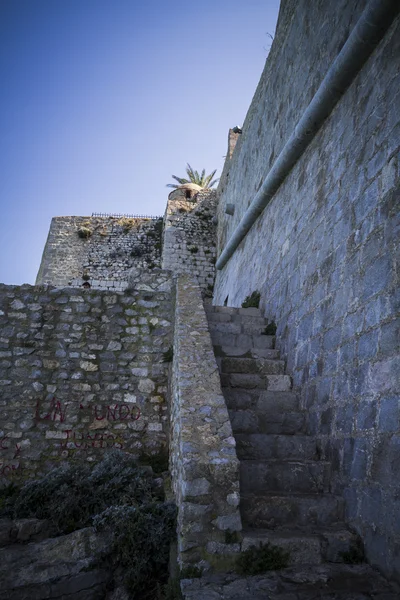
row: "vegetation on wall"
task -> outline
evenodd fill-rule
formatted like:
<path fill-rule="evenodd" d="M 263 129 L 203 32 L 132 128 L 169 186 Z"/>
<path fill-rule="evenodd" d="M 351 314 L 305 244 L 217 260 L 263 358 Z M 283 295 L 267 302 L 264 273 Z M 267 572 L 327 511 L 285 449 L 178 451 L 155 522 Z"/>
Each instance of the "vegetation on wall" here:
<path fill-rule="evenodd" d="M 88 238 L 92 235 L 92 231 L 89 227 L 85 226 L 81 226 L 78 230 L 78 236 L 83 239 L 87 239 Z"/>
<path fill-rule="evenodd" d="M 203 188 L 212 188 L 219 180 L 219 178 L 212 180 L 216 172 L 216 169 L 212 171 L 209 175 L 206 175 L 205 169 L 202 170 L 201 175 L 196 169 L 195 171 L 188 162 L 186 169 L 186 171 L 188 178 L 183 178 L 172 175 L 172 178 L 176 180 L 179 184 L 167 184 L 167 187 L 173 188 L 177 188 L 181 185 L 189 183 L 193 183 Z"/>
<path fill-rule="evenodd" d="M 242 304 L 242 307 L 245 308 L 253 307 L 257 308 L 259 307 L 260 297 L 260 292 L 256 291 L 254 291 L 249 295 L 247 296 Z"/>
<path fill-rule="evenodd" d="M 260 543 L 259 546 L 252 546 L 250 547 L 238 557 L 236 565 L 238 572 L 243 575 L 257 575 L 270 570 L 279 570 L 287 567 L 289 563 L 290 553 L 280 547 L 267 543 L 266 544 Z"/>

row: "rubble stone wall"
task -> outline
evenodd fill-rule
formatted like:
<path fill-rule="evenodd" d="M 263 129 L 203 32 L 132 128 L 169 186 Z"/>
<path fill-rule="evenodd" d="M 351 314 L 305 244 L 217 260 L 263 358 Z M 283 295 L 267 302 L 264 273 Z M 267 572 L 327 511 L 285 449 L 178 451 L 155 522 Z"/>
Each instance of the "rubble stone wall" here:
<path fill-rule="evenodd" d="M 202 301 L 200 288 L 195 280 L 186 275 L 180 275 L 177 280 L 175 312 L 174 346 L 171 402 L 170 467 L 176 503 L 178 507 L 178 557 L 181 568 L 193 563 L 200 568 L 210 566 L 217 567 L 220 559 L 239 551 L 239 544 L 226 543 L 226 533 L 242 530 L 239 509 L 239 466 L 228 412 L 220 385 L 219 374 Z"/>
<path fill-rule="evenodd" d="M 198 192 L 194 202 L 179 197 L 168 201 L 164 222 L 162 265 L 163 269 L 168 269 L 176 273 L 187 273 L 195 277 L 203 291 L 203 295 L 212 296 L 215 273 L 216 241 L 216 230 L 215 219 L 217 199 L 215 191 Z"/>
<path fill-rule="evenodd" d="M 131 268 L 147 269 L 151 270 L 161 265 L 161 252 L 162 218 L 158 219 L 103 217 L 77 217 L 53 217 L 37 279 L 35 284 L 48 284 L 63 287 L 69 286 L 80 287 L 86 282 L 94 289 L 111 289 L 120 290 L 125 289 Z M 80 237 L 86 233 L 89 237 Z"/>
<path fill-rule="evenodd" d="M 123 294 L 101 291 L 53 288 L 48 286 L 0 286 L 0 480 L 33 477 L 64 460 L 96 461 L 108 448 L 118 448 L 138 456 L 167 453 L 168 431 L 167 401 L 168 369 L 164 354 L 170 348 L 172 331 L 171 314 L 171 281 L 168 287 L 164 278 L 162 282 L 164 291 L 132 290 Z"/>

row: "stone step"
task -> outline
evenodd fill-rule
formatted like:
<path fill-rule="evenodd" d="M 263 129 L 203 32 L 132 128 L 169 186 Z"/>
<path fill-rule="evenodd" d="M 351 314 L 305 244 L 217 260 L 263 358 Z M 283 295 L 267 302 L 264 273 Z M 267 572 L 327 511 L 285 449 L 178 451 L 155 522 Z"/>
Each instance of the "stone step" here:
<path fill-rule="evenodd" d="M 400 587 L 385 580 L 380 573 L 367 564 L 324 563 L 323 565 L 311 565 L 293 566 L 277 571 L 270 571 L 260 575 L 253 576 L 239 575 L 233 572 L 227 573 L 207 573 L 200 578 L 186 579 L 181 582 L 185 600 L 328 600 L 394 600 L 398 600 Z"/>
<path fill-rule="evenodd" d="M 224 322 L 209 320 L 208 323 L 208 328 L 212 339 L 214 340 L 215 334 L 240 334 L 244 336 L 244 340 L 242 341 L 249 343 L 248 337 L 275 337 L 273 336 L 268 336 L 263 334 L 267 322 L 263 319 L 258 319 L 250 317 L 248 318 L 238 316 Z"/>
<path fill-rule="evenodd" d="M 235 434 L 245 433 L 250 434 L 254 433 L 284 435 L 295 435 L 304 433 L 306 424 L 305 413 L 299 411 L 287 412 L 282 411 L 275 414 L 265 414 L 256 410 L 245 409 L 247 410 L 229 410 L 230 417 L 233 433 Z"/>
<path fill-rule="evenodd" d="M 248 389 L 261 389 L 271 391 L 290 391 L 292 386 L 291 378 L 287 375 L 281 374 L 261 375 L 257 374 L 235 373 L 221 373 L 221 383 L 222 387 L 226 387 Z"/>
<path fill-rule="evenodd" d="M 227 346 L 225 345 L 220 346 L 216 345 L 218 346 L 214 346 L 214 352 L 216 357 L 231 357 L 252 358 L 256 358 L 279 359 L 279 351 L 274 349 L 248 349 L 244 347 Z"/>
<path fill-rule="evenodd" d="M 329 494 L 283 494 L 279 495 L 271 494 L 245 494 L 241 496 L 240 509 L 244 526 L 274 529 L 280 526 L 290 525 L 303 526 L 329 526 L 344 519 L 344 502 L 343 498 Z"/>
<path fill-rule="evenodd" d="M 262 333 L 265 329 L 268 323 L 267 319 L 261 316 L 254 316 L 245 314 L 241 314 L 237 313 L 232 314 L 217 312 L 212 312 L 207 315 L 207 317 L 209 324 L 220 323 L 240 323 L 243 327 L 243 331 L 245 332 L 247 324 L 250 328 L 249 332 L 252 333 L 254 328 L 254 333 Z"/>
<path fill-rule="evenodd" d="M 257 410 L 264 415 L 273 418 L 274 414 L 285 412 L 296 411 L 300 411 L 299 403 L 299 399 L 296 393 L 286 390 L 283 391 L 276 390 L 272 391 L 262 391 L 259 395 L 256 405 Z"/>
<path fill-rule="evenodd" d="M 256 359 L 252 358 L 228 357 L 221 358 L 221 368 L 220 366 L 221 373 L 233 373 L 250 374 L 267 375 L 284 374 L 284 370 L 285 366 L 284 361 L 278 360 L 272 360 L 264 358 L 260 358 Z"/>
<path fill-rule="evenodd" d="M 241 326 L 236 323 L 228 323 L 226 329 L 224 329 L 223 324 L 215 324 L 214 328 L 210 323 L 209 330 L 213 344 L 214 346 L 223 345 L 233 347 L 244 348 L 248 351 L 255 349 L 273 349 L 275 344 L 275 336 L 246 334 L 240 332 Z"/>
<path fill-rule="evenodd" d="M 256 410 L 273 418 L 282 413 L 299 411 L 299 400 L 296 393 L 289 391 L 284 392 L 274 391 L 274 392 L 255 389 L 251 390 L 236 388 L 222 388 L 227 404 L 228 408 L 235 409 L 251 409 Z"/>
<path fill-rule="evenodd" d="M 237 453 L 239 460 L 290 459 L 309 460 L 318 460 L 318 450 L 316 440 L 310 436 L 304 435 L 279 435 L 259 433 L 235 433 Z"/>
<path fill-rule="evenodd" d="M 217 313 L 232 315 L 240 314 L 241 315 L 257 317 L 262 317 L 261 310 L 253 307 L 249 308 L 229 307 L 225 306 L 205 305 L 205 312 L 209 315 Z"/>
<path fill-rule="evenodd" d="M 330 463 L 325 461 L 287 460 L 240 460 L 240 483 L 241 493 L 263 493 L 267 492 L 302 493 L 308 494 L 329 492 L 330 470 Z"/>
<path fill-rule="evenodd" d="M 347 530 L 344 525 L 333 528 L 321 529 L 315 529 L 311 534 L 305 529 L 298 528 L 277 530 L 272 531 L 265 529 L 249 529 L 243 531 L 242 546 L 242 551 L 246 551 L 249 547 L 269 543 L 290 552 L 289 561 L 289 565 L 311 564 L 316 565 L 326 561 L 336 563 L 343 562 L 342 553 L 347 552 L 356 545 L 358 539 L 356 535 Z"/>

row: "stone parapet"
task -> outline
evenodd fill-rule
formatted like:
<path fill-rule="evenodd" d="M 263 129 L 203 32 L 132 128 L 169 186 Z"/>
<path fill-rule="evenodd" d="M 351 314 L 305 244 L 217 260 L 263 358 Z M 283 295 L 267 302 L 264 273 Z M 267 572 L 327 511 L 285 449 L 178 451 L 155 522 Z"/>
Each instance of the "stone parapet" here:
<path fill-rule="evenodd" d="M 174 349 L 172 383 L 170 442 L 170 465 L 175 498 L 178 508 L 178 558 L 181 568 L 194 564 L 200 568 L 218 567 L 220 561 L 239 551 L 239 543 L 231 543 L 242 528 L 239 510 L 239 464 L 227 408 L 221 389 L 219 376 L 201 296 L 199 285 L 186 274 L 177 278 L 176 295 Z"/>

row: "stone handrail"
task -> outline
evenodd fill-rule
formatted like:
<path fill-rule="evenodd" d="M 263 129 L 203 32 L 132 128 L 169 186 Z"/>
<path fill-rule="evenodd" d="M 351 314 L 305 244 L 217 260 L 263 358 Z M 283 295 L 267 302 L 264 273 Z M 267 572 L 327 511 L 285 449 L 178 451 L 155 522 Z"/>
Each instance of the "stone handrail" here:
<path fill-rule="evenodd" d="M 227 556 L 239 552 L 237 533 L 242 529 L 239 508 L 239 464 L 227 408 L 221 389 L 218 369 L 214 355 L 199 286 L 188 275 L 182 275 L 177 278 L 176 295 L 173 370 L 172 379 L 170 461 L 173 488 L 178 509 L 178 560 L 181 568 L 193 564 L 201 568 L 217 567 L 222 557 L 226 564 Z"/>

